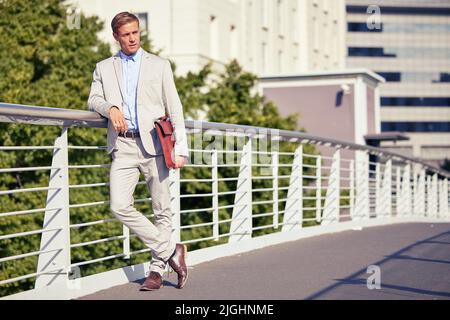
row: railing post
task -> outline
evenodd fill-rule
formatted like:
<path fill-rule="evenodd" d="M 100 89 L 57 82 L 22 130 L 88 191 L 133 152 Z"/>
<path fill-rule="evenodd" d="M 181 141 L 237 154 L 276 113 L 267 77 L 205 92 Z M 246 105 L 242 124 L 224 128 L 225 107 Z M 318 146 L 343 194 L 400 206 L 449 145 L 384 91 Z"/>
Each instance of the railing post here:
<path fill-rule="evenodd" d="M 388 160 L 385 165 L 384 173 L 381 182 L 381 177 L 379 178 L 381 183 L 379 194 L 379 199 L 377 196 L 377 208 L 376 210 L 377 216 L 386 217 L 392 217 L 392 161 Z M 381 170 L 379 170 L 380 174 L 381 176 Z"/>
<path fill-rule="evenodd" d="M 431 175 L 426 175 L 426 198 L 427 196 L 426 205 L 426 216 L 428 217 L 432 217 L 433 215 L 433 206 L 432 201 L 433 203 L 432 188 Z"/>
<path fill-rule="evenodd" d="M 416 165 L 414 168 L 414 179 L 413 202 L 413 215 L 417 217 L 418 216 L 424 216 L 425 210 L 425 192 L 424 177 L 425 179 L 424 170 L 420 166 Z"/>
<path fill-rule="evenodd" d="M 413 164 L 412 167 L 412 213 L 411 211 L 412 216 L 416 216 L 416 204 L 418 200 L 417 198 L 416 200 L 418 189 L 418 166 L 417 164 Z"/>
<path fill-rule="evenodd" d="M 412 207 L 411 186 L 411 168 L 410 164 L 408 164 L 404 166 L 403 177 L 402 179 L 400 195 L 401 199 L 401 216 L 410 216 L 412 213 Z"/>
<path fill-rule="evenodd" d="M 431 179 L 431 211 L 432 217 L 437 217 L 438 213 L 438 189 L 437 185 L 438 179 L 437 174 L 434 174 Z"/>
<path fill-rule="evenodd" d="M 322 220 L 322 225 L 327 225 L 335 222 L 339 222 L 340 204 L 340 151 L 338 148 L 333 155 L 332 163 L 329 176 L 324 207 L 323 215 Z"/>
<path fill-rule="evenodd" d="M 400 216 L 401 214 L 401 206 L 402 208 L 401 199 L 401 168 L 398 166 L 396 166 L 396 185 L 395 183 L 396 189 L 396 217 Z"/>
<path fill-rule="evenodd" d="M 349 217 L 350 221 L 354 216 L 355 204 L 355 162 L 354 160 L 350 160 L 349 165 L 350 178 L 349 185 L 350 192 L 349 193 L 349 200 L 350 210 Z"/>
<path fill-rule="evenodd" d="M 448 199 L 449 201 L 448 186 L 448 179 L 445 178 L 441 180 L 440 199 L 440 203 L 439 207 L 440 215 L 441 218 L 448 218 L 449 216 L 449 204 Z"/>
<path fill-rule="evenodd" d="M 213 149 L 212 152 L 212 188 L 212 201 L 213 213 L 212 217 L 213 223 L 213 236 L 215 241 L 219 241 L 219 211 L 218 206 L 219 208 L 218 194 L 219 190 L 218 189 L 218 154 L 216 149 Z"/>
<path fill-rule="evenodd" d="M 50 173 L 49 184 L 49 188 L 53 188 L 47 192 L 46 208 L 43 225 L 43 232 L 41 236 L 40 247 L 41 251 L 56 250 L 51 252 L 39 254 L 37 268 L 37 272 L 43 272 L 50 271 L 36 277 L 35 288 L 43 288 L 49 286 L 61 286 L 68 289 L 69 281 L 68 275 L 70 271 L 71 260 L 70 253 L 70 223 L 69 200 L 69 181 L 68 156 L 67 127 L 63 127 L 61 134 L 55 141 L 52 162 L 52 169 Z M 57 231 L 49 231 L 55 229 Z M 57 269 L 57 271 L 51 271 Z"/>
<path fill-rule="evenodd" d="M 418 179 L 417 189 L 417 193 L 415 196 L 417 203 L 415 203 L 415 214 L 419 215 L 424 218 L 426 213 L 425 208 L 426 193 L 425 188 L 425 177 L 426 177 L 424 168 L 423 167 L 420 171 Z"/>
<path fill-rule="evenodd" d="M 355 154 L 356 178 L 356 191 L 355 210 L 353 220 L 357 220 L 365 217 L 369 217 L 370 212 L 369 211 L 369 157 L 367 151 L 356 151 Z"/>
<path fill-rule="evenodd" d="M 402 167 L 404 168 L 401 170 L 399 182 L 398 187 L 398 199 L 397 216 L 404 216 L 405 214 L 405 200 L 404 183 L 405 171 L 406 167 Z"/>
<path fill-rule="evenodd" d="M 287 199 L 284 210 L 282 231 L 288 231 L 292 230 L 296 228 L 302 228 L 303 214 L 303 147 L 301 143 L 295 151 L 289 185 Z"/>
<path fill-rule="evenodd" d="M 252 155 L 252 138 L 250 135 L 247 142 L 243 147 L 239 174 L 233 210 L 230 231 L 231 235 L 229 239 L 229 243 L 251 238 L 252 234 Z"/>
<path fill-rule="evenodd" d="M 437 217 L 441 218 L 444 217 L 443 210 L 443 180 L 439 180 L 437 181 L 438 195 L 438 204 Z"/>
<path fill-rule="evenodd" d="M 320 155 L 316 158 L 316 222 L 319 223 L 321 222 L 322 203 L 321 198 L 322 198 L 321 191 L 322 191 L 321 186 L 321 176 L 322 178 L 321 161 L 322 159 Z"/>
<path fill-rule="evenodd" d="M 278 177 L 279 167 L 279 154 L 277 151 L 273 151 L 272 154 L 272 171 L 273 181 L 272 185 L 273 191 L 273 201 L 274 201 L 272 206 L 273 216 L 273 224 L 274 228 L 278 229 L 279 225 L 279 206 L 278 199 L 279 199 L 278 195 L 279 181 Z"/>
<path fill-rule="evenodd" d="M 130 259 L 130 232 L 129 228 L 124 225 L 123 226 L 123 238 L 124 236 L 123 243 L 123 252 L 124 256 L 123 259 Z"/>
<path fill-rule="evenodd" d="M 374 214 L 376 219 L 380 214 L 381 201 L 381 187 L 382 183 L 381 170 L 380 164 L 378 161 L 375 165 L 375 210 Z"/>
<path fill-rule="evenodd" d="M 177 243 L 181 241 L 181 224 L 180 207 L 181 209 L 180 200 L 180 169 L 171 169 L 169 174 L 170 188 L 171 201 L 172 223 L 172 230 L 173 228 L 172 236 L 172 240 Z"/>

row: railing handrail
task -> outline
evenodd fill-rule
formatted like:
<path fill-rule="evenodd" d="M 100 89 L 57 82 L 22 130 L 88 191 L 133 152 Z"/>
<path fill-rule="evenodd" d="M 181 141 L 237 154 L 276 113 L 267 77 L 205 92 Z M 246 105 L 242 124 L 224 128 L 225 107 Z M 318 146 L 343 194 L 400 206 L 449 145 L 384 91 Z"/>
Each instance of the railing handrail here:
<path fill-rule="evenodd" d="M 376 156 L 386 155 L 393 159 L 403 161 L 407 163 L 416 163 L 421 165 L 428 170 L 438 174 L 443 177 L 450 178 L 450 173 L 419 159 L 407 156 L 380 148 L 344 141 L 308 134 L 298 131 L 287 130 L 259 127 L 247 125 L 220 123 L 194 120 L 185 120 L 185 127 L 191 129 L 234 131 L 243 132 L 247 133 L 252 132 L 256 134 L 264 134 L 268 136 L 274 136 L 281 137 L 285 139 L 293 139 L 304 140 L 312 144 L 333 146 L 339 148 L 362 151 L 366 151 Z M 54 125 L 72 127 L 84 127 L 107 128 L 107 120 L 96 112 L 72 109 L 57 108 L 16 104 L 0 103 L 0 122 L 15 122 L 42 125 Z"/>
<path fill-rule="evenodd" d="M 208 251 L 192 252 L 206 261 L 242 246 L 228 245 L 240 241 L 250 241 L 244 246 L 247 251 L 268 243 L 260 229 L 277 241 L 283 242 L 303 234 L 302 229 L 316 226 L 325 230 L 335 230 L 337 225 L 350 221 L 358 224 L 362 222 L 391 223 L 391 218 L 424 218 L 439 222 L 450 219 L 448 188 L 449 184 L 448 173 L 438 173 L 445 178 L 439 181 L 437 172 L 442 171 L 421 161 L 378 148 L 316 136 L 300 132 L 243 125 L 186 120 L 186 126 L 190 134 L 201 133 L 226 137 L 242 137 L 243 145 L 236 150 L 217 150 L 202 143 L 189 150 L 193 153 L 211 153 L 211 163 L 188 163 L 186 167 L 205 167 L 193 175 L 181 176 L 180 171 L 170 171 L 170 205 L 173 216 L 172 230 L 175 241 L 190 244 L 205 242 Z M 109 215 L 106 206 L 97 209 L 91 207 L 110 205 L 110 201 L 103 198 L 109 193 L 103 188 L 102 197 L 93 200 L 85 189 L 87 197 L 71 198 L 71 189 L 109 187 L 108 181 L 70 179 L 71 169 L 106 168 L 108 164 L 71 164 L 71 151 L 87 147 L 67 145 L 70 127 L 105 128 L 108 121 L 96 112 L 0 103 L 0 122 L 34 125 L 54 125 L 61 129 L 52 146 L 39 146 L 35 148 L 54 150 L 51 163 L 36 167 L 17 165 L 0 170 L 7 174 L 17 171 L 49 170 L 49 180 L 39 180 L 39 185 L 22 186 L 18 189 L 0 191 L 6 198 L 15 193 L 48 191 L 45 208 L 30 206 L 26 208 L 7 207 L 7 212 L 0 213 L 0 218 L 14 218 L 36 213 L 45 214 L 41 229 L 23 223 L 24 228 L 7 230 L 0 236 L 0 240 L 10 241 L 24 237 L 41 237 L 39 251 L 13 252 L 0 259 L 1 263 L 19 263 L 22 259 L 37 256 L 37 268 L 27 267 L 7 273 L 7 279 L 0 280 L 0 286 L 24 280 L 35 278 L 34 289 L 20 293 L 20 297 L 74 298 L 100 287 L 105 288 L 143 277 L 144 263 L 127 275 L 111 276 L 116 270 L 94 274 L 93 278 L 81 276 L 80 267 L 115 259 L 130 259 L 151 249 L 147 248 L 135 250 L 130 241 L 136 237 L 127 227 L 122 227 Z M 122 252 L 111 254 L 105 251 L 92 253 L 80 258 L 72 255 L 72 249 L 85 250 L 87 246 L 99 245 L 116 246 L 117 241 L 122 242 Z M 295 147 L 295 151 L 283 152 L 276 150 L 253 150 L 257 139 L 277 141 L 285 141 Z M 94 235 L 88 239 L 70 237 L 78 228 L 115 223 L 109 232 Z M 316 144 L 334 149 L 333 156 L 323 156 L 303 149 L 305 144 Z M 72 209 L 87 208 L 97 213 L 78 221 L 70 218 L 78 212 Z M 0 151 L 30 150 L 31 146 L 0 146 Z M 219 157 L 226 153 L 238 158 L 238 163 L 223 163 Z M 180 185 L 206 182 L 207 188 L 195 188 L 193 192 Z M 147 195 L 140 195 L 133 202 L 147 204 L 154 200 Z M 345 150 L 356 150 L 355 157 L 341 158 L 341 152 Z M 266 161 L 255 161 L 255 155 L 270 155 L 270 163 Z M 197 220 L 180 218 L 191 213 L 201 215 Z M 381 159 L 370 161 L 369 154 L 381 155 Z M 88 284 L 80 291 L 70 291 L 83 283 Z M 237 167 L 232 170 L 218 171 L 223 166 Z M 223 246 L 211 245 L 210 241 L 223 241 Z M 183 198 L 195 198 L 185 204 L 181 206 Z M 252 169 L 264 166 L 265 174 Z M 101 150 L 106 147 L 90 146 L 89 149 Z M 204 230 L 208 232 L 189 233 L 193 230 Z M 227 182 L 222 189 L 218 187 L 221 182 Z M 412 164 L 420 164 L 420 168 L 413 168 Z M 207 198 L 199 203 L 198 198 Z M 210 253 L 212 248 L 218 252 Z"/>

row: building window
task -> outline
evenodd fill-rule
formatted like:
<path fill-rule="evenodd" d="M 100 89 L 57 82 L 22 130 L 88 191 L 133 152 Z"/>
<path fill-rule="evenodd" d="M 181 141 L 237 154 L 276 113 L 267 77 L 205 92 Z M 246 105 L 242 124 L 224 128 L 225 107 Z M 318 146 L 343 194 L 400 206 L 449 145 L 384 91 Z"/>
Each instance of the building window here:
<path fill-rule="evenodd" d="M 263 73 L 267 71 L 267 63 L 268 55 L 267 48 L 267 44 L 263 42 L 261 48 L 261 72 Z"/>
<path fill-rule="evenodd" d="M 255 32 L 254 27 L 254 6 L 252 1 L 249 1 L 248 4 L 245 15 L 247 17 L 246 21 L 247 20 L 245 28 L 246 30 L 246 34 L 245 38 L 248 39 L 253 39 L 253 33 Z M 246 52 L 245 52 L 247 59 L 249 67 L 252 70 L 257 70 L 258 66 L 255 64 L 256 62 L 254 58 L 255 52 L 254 53 L 255 48 L 254 44 L 249 41 L 245 41 L 244 45 L 246 49 Z"/>
<path fill-rule="evenodd" d="M 450 82 L 450 73 L 440 73 L 439 76 L 439 81 L 432 81 L 436 83 L 442 82 L 440 83 L 446 83 Z"/>
<path fill-rule="evenodd" d="M 329 27 L 327 22 L 325 21 L 324 20 L 323 27 L 323 33 L 326 39 L 338 38 L 335 35 L 334 38 L 331 34 L 332 30 Z M 328 41 L 323 44 L 323 52 L 326 62 L 328 62 L 327 60 L 329 59 L 330 55 L 331 48 L 330 47 L 330 41 Z"/>
<path fill-rule="evenodd" d="M 313 17 L 312 20 L 312 30 L 313 46 L 313 50 L 317 52 L 319 51 L 319 40 L 320 36 L 319 35 L 320 33 L 318 29 L 318 21 L 316 17 Z"/>
<path fill-rule="evenodd" d="M 292 30 L 290 30 L 292 33 L 292 37 L 294 40 L 295 41 L 299 41 L 298 24 L 298 18 L 297 9 L 295 8 L 292 9 L 291 20 L 291 24 Z"/>
<path fill-rule="evenodd" d="M 384 14 L 389 14 L 420 15 L 427 15 L 446 16 L 450 16 L 450 8 L 436 7 L 437 8 L 425 7 L 408 7 L 382 6 L 380 11 Z M 347 5 L 346 8 L 347 13 L 352 13 L 367 14 L 367 6 L 363 5 L 364 6 L 358 5 Z"/>
<path fill-rule="evenodd" d="M 212 15 L 210 17 L 210 55 L 212 59 L 219 60 L 219 30 L 218 19 L 216 16 Z"/>
<path fill-rule="evenodd" d="M 428 59 L 450 59 L 450 49 L 442 47 L 440 48 L 418 47 L 348 47 L 348 55 L 351 56 L 379 57 L 394 57 L 402 59 L 422 59 L 425 57 Z"/>
<path fill-rule="evenodd" d="M 376 72 L 381 76 L 386 79 L 387 82 L 395 82 L 416 83 L 450 83 L 450 73 L 428 72 Z"/>
<path fill-rule="evenodd" d="M 383 24 L 381 24 L 379 29 L 377 28 L 373 29 L 369 29 L 367 23 L 361 22 L 350 22 L 347 24 L 347 28 L 348 32 L 382 32 L 383 30 Z"/>
<path fill-rule="evenodd" d="M 393 122 L 387 121 L 381 123 L 381 131 L 391 131 L 412 132 L 450 132 L 450 122 Z"/>
<path fill-rule="evenodd" d="M 450 24 L 446 23 L 386 23 L 381 23 L 381 29 L 376 29 L 370 30 L 367 25 L 367 23 L 361 22 L 347 22 L 347 32 L 372 32 L 395 33 L 421 34 L 440 33 L 446 33 L 450 32 Z"/>
<path fill-rule="evenodd" d="M 384 78 L 388 82 L 400 82 L 401 80 L 401 73 L 399 72 L 377 72 L 378 74 Z"/>
<path fill-rule="evenodd" d="M 278 31 L 279 35 L 284 36 L 285 36 L 286 32 L 286 23 L 287 23 L 285 15 L 285 3 L 286 1 L 281 0 L 277 0 L 277 17 Z"/>
<path fill-rule="evenodd" d="M 230 58 L 238 58 L 238 34 L 235 26 L 231 24 L 230 29 Z"/>
<path fill-rule="evenodd" d="M 294 70 L 292 71 L 296 71 L 295 72 L 299 70 L 299 60 L 297 55 L 294 55 L 293 58 L 293 62 Z"/>
<path fill-rule="evenodd" d="M 299 57 L 298 59 L 299 53 L 299 47 L 298 43 L 294 43 L 292 47 L 293 53 L 293 70 L 289 70 L 294 72 L 299 71 L 300 68 L 299 63 Z"/>
<path fill-rule="evenodd" d="M 136 16 L 138 17 L 139 21 L 140 30 L 144 32 L 148 32 L 148 13 L 137 13 Z"/>
<path fill-rule="evenodd" d="M 278 53 L 278 72 L 282 72 L 284 71 L 283 64 L 284 55 L 282 50 L 279 50 Z"/>
<path fill-rule="evenodd" d="M 261 17 L 262 27 L 264 28 L 268 28 L 269 26 L 269 12 L 270 12 L 269 8 L 269 4 L 268 0 L 260 0 L 261 4 L 260 9 L 261 7 Z"/>
<path fill-rule="evenodd" d="M 402 24 L 398 23 L 386 23 L 385 25 L 384 32 L 389 33 L 412 33 L 416 34 L 433 33 L 445 33 L 450 32 L 450 24 L 446 23 L 447 24 L 421 23 L 406 23 Z"/>
<path fill-rule="evenodd" d="M 387 53 L 385 52 L 385 48 L 379 47 L 348 47 L 348 56 L 353 57 L 396 57 L 396 54 L 391 53 Z"/>
<path fill-rule="evenodd" d="M 450 107 L 450 97 L 381 97 L 381 106 L 388 107 L 402 106 L 425 107 Z"/>
<path fill-rule="evenodd" d="M 340 59 L 339 59 L 341 55 L 340 39 L 339 38 L 336 34 L 335 36 L 331 36 L 332 46 L 332 57 L 335 61 L 334 63 L 336 68 L 340 67 L 339 66 Z M 336 20 L 335 20 L 332 25 L 332 28 L 331 33 L 335 32 L 333 31 L 339 29 L 338 21 Z"/>

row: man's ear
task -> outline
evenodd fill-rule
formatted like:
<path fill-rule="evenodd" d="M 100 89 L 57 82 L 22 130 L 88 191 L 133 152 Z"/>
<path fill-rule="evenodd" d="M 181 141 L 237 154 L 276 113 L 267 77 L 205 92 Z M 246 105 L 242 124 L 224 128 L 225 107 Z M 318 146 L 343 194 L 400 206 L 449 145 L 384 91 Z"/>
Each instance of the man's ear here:
<path fill-rule="evenodd" d="M 118 41 L 118 36 L 119 38 L 118 33 L 117 35 L 114 31 L 113 34 L 113 36 L 116 41 Z"/>

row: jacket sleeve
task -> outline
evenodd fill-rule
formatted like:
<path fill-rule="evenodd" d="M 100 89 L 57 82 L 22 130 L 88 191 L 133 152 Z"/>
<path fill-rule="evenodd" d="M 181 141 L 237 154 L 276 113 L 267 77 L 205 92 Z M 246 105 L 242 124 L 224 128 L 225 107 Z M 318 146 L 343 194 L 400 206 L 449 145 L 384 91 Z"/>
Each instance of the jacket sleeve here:
<path fill-rule="evenodd" d="M 95 70 L 93 74 L 93 79 L 89 96 L 88 101 L 88 106 L 89 110 L 97 112 L 104 117 L 109 118 L 109 113 L 110 109 L 113 105 L 105 100 L 105 97 L 103 88 L 102 77 L 101 77 L 99 65 L 97 64 Z"/>
<path fill-rule="evenodd" d="M 168 115 L 171 119 L 174 130 L 175 145 L 174 150 L 175 155 L 189 157 L 189 153 L 184 118 L 183 113 L 183 109 L 174 81 L 172 69 L 169 61 L 166 59 L 163 73 L 162 90 L 163 102 Z"/>

